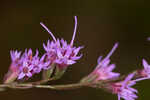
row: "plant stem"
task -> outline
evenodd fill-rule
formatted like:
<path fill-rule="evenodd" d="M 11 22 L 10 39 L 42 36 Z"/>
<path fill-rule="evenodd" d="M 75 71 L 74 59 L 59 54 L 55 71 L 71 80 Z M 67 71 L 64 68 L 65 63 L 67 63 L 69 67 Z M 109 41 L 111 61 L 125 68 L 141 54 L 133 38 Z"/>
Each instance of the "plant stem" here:
<path fill-rule="evenodd" d="M 90 85 L 91 84 L 79 83 L 72 84 L 62 85 L 41 85 L 27 84 L 21 84 L 13 83 L 15 84 L 11 83 L 13 84 L 0 84 L 0 88 L 9 88 L 18 89 L 22 89 L 37 88 L 44 88 L 56 90 L 67 90 L 81 88 L 81 87 Z"/>
<path fill-rule="evenodd" d="M 67 90 L 80 88 L 84 86 L 89 86 L 86 84 L 77 83 L 75 84 L 61 85 L 50 85 L 52 86 L 48 85 L 36 85 L 33 87 L 40 88 L 47 88 L 57 90 Z"/>

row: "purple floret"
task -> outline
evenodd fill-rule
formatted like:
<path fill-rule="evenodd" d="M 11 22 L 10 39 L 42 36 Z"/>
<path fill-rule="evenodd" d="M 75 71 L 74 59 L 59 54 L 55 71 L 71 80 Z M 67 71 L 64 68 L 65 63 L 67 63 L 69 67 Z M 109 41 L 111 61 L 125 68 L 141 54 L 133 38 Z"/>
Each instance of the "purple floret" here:
<path fill-rule="evenodd" d="M 118 100 L 120 100 L 122 98 L 125 100 L 134 100 L 138 98 L 139 97 L 135 94 L 139 92 L 135 89 L 130 86 L 132 86 L 136 84 L 137 83 L 133 80 L 130 80 L 134 77 L 135 73 L 132 73 L 128 75 L 125 79 L 126 80 L 116 83 L 115 82 L 112 86 L 114 91 L 112 91 L 118 95 Z"/>
<path fill-rule="evenodd" d="M 143 58 L 142 62 L 144 69 L 140 70 L 139 69 L 138 75 L 141 77 L 139 78 L 138 78 L 134 81 L 140 81 L 148 79 L 150 79 L 150 66 L 146 60 L 144 59 Z"/>
<path fill-rule="evenodd" d="M 28 62 L 26 61 L 24 61 L 22 66 L 20 66 L 20 72 L 18 76 L 18 79 L 21 79 L 25 77 L 29 78 L 33 76 L 32 75 L 33 65 L 28 64 Z"/>
<path fill-rule="evenodd" d="M 12 61 L 16 61 L 20 58 L 21 52 L 16 51 L 18 50 L 15 51 L 11 50 L 10 53 Z"/>
<path fill-rule="evenodd" d="M 78 60 L 82 57 L 82 54 L 78 56 L 77 56 L 80 50 L 81 49 L 84 47 L 77 47 L 79 48 L 73 47 L 69 44 L 66 44 L 66 41 L 65 43 L 63 39 L 62 38 L 61 43 L 62 47 L 57 49 L 57 58 L 55 62 L 57 64 L 61 67 L 65 67 L 69 65 L 71 65 L 77 62 L 75 61 Z"/>

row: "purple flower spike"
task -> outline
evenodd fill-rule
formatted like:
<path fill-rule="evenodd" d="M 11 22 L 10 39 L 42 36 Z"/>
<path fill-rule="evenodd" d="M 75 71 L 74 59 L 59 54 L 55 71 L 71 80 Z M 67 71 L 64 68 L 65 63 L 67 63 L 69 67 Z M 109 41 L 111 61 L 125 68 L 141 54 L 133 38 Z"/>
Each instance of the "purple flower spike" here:
<path fill-rule="evenodd" d="M 104 80 L 117 78 L 121 75 L 119 73 L 113 72 L 112 72 L 115 67 L 116 67 L 115 64 L 109 64 L 110 62 L 110 58 L 109 60 L 110 57 L 113 53 L 117 47 L 118 45 L 118 44 L 117 42 L 107 56 L 106 56 L 103 60 L 101 55 L 98 59 L 98 64 L 96 68 L 92 74 L 97 74 L 98 76 L 97 80 Z"/>
<path fill-rule="evenodd" d="M 118 94 L 118 100 L 120 100 L 122 98 L 125 100 L 134 100 L 138 98 L 138 96 L 134 93 L 138 93 L 139 92 L 135 89 L 130 86 L 132 86 L 136 84 L 137 83 L 133 80 L 130 80 L 134 77 L 135 73 L 131 73 L 133 74 L 129 74 L 124 81 L 118 82 L 119 83 L 114 83 L 112 84 L 113 92 L 113 93 Z"/>
<path fill-rule="evenodd" d="M 53 40 L 54 41 L 48 41 L 46 46 L 44 43 L 43 46 L 46 52 L 46 61 L 49 61 L 50 63 L 49 67 L 50 66 L 53 64 L 57 64 L 59 67 L 63 68 L 64 67 L 68 67 L 66 66 L 71 65 L 77 62 L 75 61 L 79 59 L 83 56 L 82 55 L 78 56 L 77 56 L 80 50 L 81 49 L 84 47 L 77 47 L 79 48 L 73 47 L 74 40 L 76 35 L 77 25 L 77 18 L 75 15 L 75 26 L 71 42 L 70 43 L 69 45 L 65 40 L 61 39 L 61 40 L 55 38 L 51 31 L 42 23 L 40 23 L 45 30 L 47 30 L 50 35 L 52 36 Z M 46 67 L 45 69 L 47 69 Z"/>

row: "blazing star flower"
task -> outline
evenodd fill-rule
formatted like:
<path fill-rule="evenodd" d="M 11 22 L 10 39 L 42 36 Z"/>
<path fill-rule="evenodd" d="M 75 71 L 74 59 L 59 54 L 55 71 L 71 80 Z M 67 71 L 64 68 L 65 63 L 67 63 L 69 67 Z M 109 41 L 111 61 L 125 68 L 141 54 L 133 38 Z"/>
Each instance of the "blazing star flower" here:
<path fill-rule="evenodd" d="M 50 65 L 49 66 L 53 65 L 51 64 L 56 64 L 60 67 L 63 68 L 69 66 L 67 65 L 71 65 L 77 62 L 75 61 L 79 59 L 83 56 L 82 55 L 78 56 L 77 56 L 79 51 L 80 51 L 81 48 L 84 48 L 82 47 L 77 47 L 79 48 L 73 47 L 73 45 L 76 33 L 77 25 L 77 18 L 75 15 L 75 26 L 74 31 L 71 42 L 70 41 L 70 45 L 69 43 L 68 45 L 66 41 L 62 39 L 60 40 L 55 38 L 55 37 L 49 29 L 42 23 L 39 24 L 43 25 L 41 26 L 45 28 L 52 37 L 53 39 L 54 40 L 50 42 L 49 40 L 47 43 L 47 47 L 44 43 L 43 46 L 46 52 L 46 61 L 50 61 Z M 49 69 L 47 68 L 46 68 L 44 69 Z"/>
<path fill-rule="evenodd" d="M 144 58 L 142 62 L 143 63 L 144 69 L 143 69 L 138 72 L 139 76 L 143 77 L 141 78 L 136 79 L 136 81 L 147 80 L 145 79 L 150 79 L 150 66 Z"/>
<path fill-rule="evenodd" d="M 134 77 L 135 73 L 132 73 L 130 74 L 126 77 L 124 81 L 119 82 L 111 84 L 112 85 L 113 93 L 118 95 L 118 100 L 120 100 L 122 98 L 125 100 L 134 100 L 138 98 L 138 96 L 134 93 L 138 93 L 139 92 L 135 89 L 130 86 L 132 86 L 136 84 L 137 83 L 133 80 L 130 80 Z"/>
<path fill-rule="evenodd" d="M 98 64 L 96 68 L 96 69 L 91 73 L 95 75 L 96 74 L 98 76 L 96 80 L 96 81 L 101 80 L 113 79 L 119 77 L 120 74 L 115 72 L 112 72 L 115 67 L 115 64 L 109 64 L 110 62 L 110 57 L 118 46 L 118 43 L 116 43 L 112 49 L 106 57 L 102 60 L 102 56 L 101 55 L 98 59 Z"/>

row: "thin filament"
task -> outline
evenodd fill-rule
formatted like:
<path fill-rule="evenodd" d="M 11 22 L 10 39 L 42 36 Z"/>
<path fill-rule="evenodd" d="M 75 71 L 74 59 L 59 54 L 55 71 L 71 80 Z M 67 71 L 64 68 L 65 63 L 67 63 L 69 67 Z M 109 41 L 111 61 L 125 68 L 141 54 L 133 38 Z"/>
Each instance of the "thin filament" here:
<path fill-rule="evenodd" d="M 118 47 L 119 43 L 115 43 L 115 44 L 112 49 L 109 53 L 105 58 L 106 59 L 107 59 L 113 54 L 117 47 Z"/>
<path fill-rule="evenodd" d="M 56 39 L 52 32 L 41 22 L 40 21 L 40 25 L 51 35 L 54 41 L 56 41 Z"/>
<path fill-rule="evenodd" d="M 70 45 L 73 46 L 74 40 L 76 35 L 77 25 L 77 16 L 74 16 L 75 23 L 74 30 L 72 38 Z"/>

